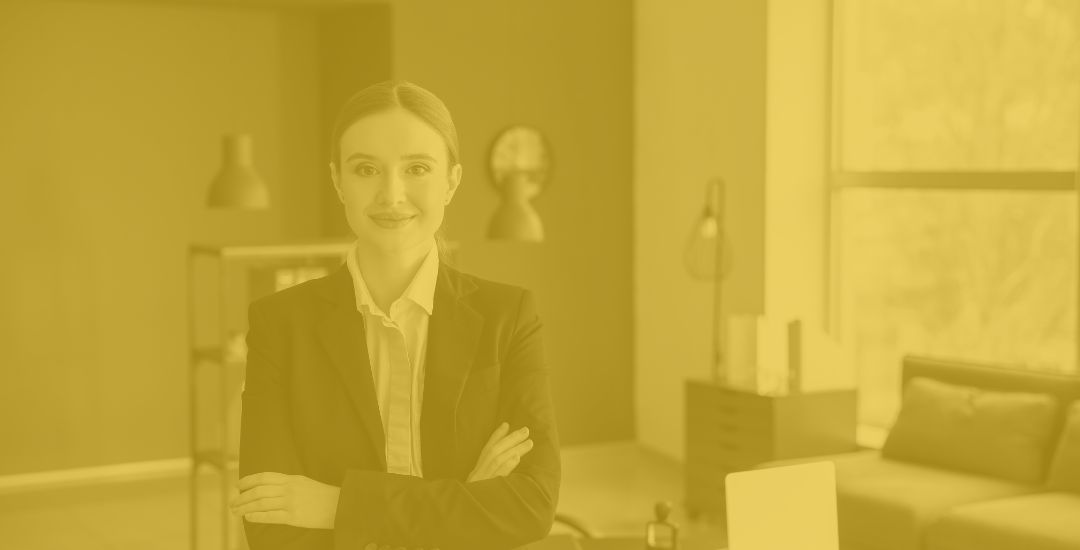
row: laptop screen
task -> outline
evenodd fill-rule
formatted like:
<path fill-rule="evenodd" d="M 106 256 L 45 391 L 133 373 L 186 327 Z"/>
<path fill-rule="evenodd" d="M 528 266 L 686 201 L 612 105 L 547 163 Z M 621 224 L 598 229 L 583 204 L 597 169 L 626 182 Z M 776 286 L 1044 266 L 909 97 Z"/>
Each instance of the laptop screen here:
<path fill-rule="evenodd" d="M 835 467 L 832 462 L 824 461 L 732 473 L 726 476 L 726 501 L 729 550 L 838 550 Z"/>

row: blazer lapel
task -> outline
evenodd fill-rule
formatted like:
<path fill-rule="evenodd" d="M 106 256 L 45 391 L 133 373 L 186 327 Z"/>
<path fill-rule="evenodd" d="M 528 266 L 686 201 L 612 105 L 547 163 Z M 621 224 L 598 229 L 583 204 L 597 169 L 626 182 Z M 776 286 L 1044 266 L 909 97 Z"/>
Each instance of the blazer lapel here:
<path fill-rule="evenodd" d="M 483 326 L 483 317 L 462 298 L 475 289 L 475 284 L 441 260 L 428 329 L 422 412 L 420 421 L 422 459 L 425 478 L 456 477 L 456 416 L 457 404 L 471 365 Z M 385 438 L 373 380 L 364 329 L 363 314 L 356 309 L 352 280 L 347 267 L 343 264 L 323 281 L 322 295 L 336 305 L 329 309 L 317 328 L 321 340 L 342 380 L 347 393 L 364 427 L 365 436 L 376 452 L 381 470 L 386 472 L 385 455 Z"/>
<path fill-rule="evenodd" d="M 351 277 L 347 267 L 343 264 L 327 278 L 322 288 L 324 297 L 334 303 L 335 307 L 330 308 L 317 327 L 318 336 L 341 378 L 347 393 L 364 427 L 365 434 L 376 453 L 380 468 L 385 472 L 385 438 L 367 349 L 363 314 L 357 310 Z"/>
<path fill-rule="evenodd" d="M 420 425 L 424 477 L 428 479 L 451 478 L 458 476 L 457 451 L 457 406 L 475 354 L 483 326 L 483 317 L 466 302 L 465 297 L 475 289 L 475 283 L 444 263 L 440 264 L 431 316 L 429 320 L 422 410 Z"/>

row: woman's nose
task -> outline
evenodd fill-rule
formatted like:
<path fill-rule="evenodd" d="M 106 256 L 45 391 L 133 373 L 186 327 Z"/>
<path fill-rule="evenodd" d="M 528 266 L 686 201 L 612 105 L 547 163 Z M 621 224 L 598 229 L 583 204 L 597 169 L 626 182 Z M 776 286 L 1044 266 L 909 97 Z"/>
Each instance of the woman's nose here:
<path fill-rule="evenodd" d="M 404 201 L 405 195 L 405 189 L 404 182 L 401 176 L 393 173 L 386 176 L 383 180 L 378 193 L 378 201 L 383 204 L 393 204 Z"/>

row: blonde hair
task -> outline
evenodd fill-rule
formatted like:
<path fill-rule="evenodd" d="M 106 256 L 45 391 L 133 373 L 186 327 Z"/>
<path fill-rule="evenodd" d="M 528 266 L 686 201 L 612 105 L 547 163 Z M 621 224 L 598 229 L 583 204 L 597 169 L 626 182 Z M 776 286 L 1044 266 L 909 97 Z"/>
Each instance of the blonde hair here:
<path fill-rule="evenodd" d="M 345 131 L 356 121 L 368 115 L 395 107 L 403 108 L 421 118 L 440 134 L 446 143 L 448 154 L 448 167 L 458 164 L 460 158 L 458 134 L 450 113 L 443 102 L 431 92 L 407 80 L 387 80 L 369 86 L 357 92 L 348 99 L 339 111 L 334 124 L 331 139 L 330 160 L 339 166 L 340 148 L 340 140 Z"/>

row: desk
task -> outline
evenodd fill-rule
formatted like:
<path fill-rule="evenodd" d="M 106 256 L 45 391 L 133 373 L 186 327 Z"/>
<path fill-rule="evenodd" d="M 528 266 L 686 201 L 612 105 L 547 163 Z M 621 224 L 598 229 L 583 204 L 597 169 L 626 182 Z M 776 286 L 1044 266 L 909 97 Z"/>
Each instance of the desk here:
<path fill-rule="evenodd" d="M 535 543 L 526 546 L 519 550 L 644 550 L 644 538 L 626 536 L 587 538 L 581 538 L 567 534 L 555 534 Z M 680 535 L 679 550 L 725 550 L 724 542 L 718 533 L 695 533 L 686 535 Z"/>
<path fill-rule="evenodd" d="M 578 547 L 582 550 L 644 550 L 644 539 L 640 537 L 605 537 L 607 538 L 577 539 Z M 709 541 L 698 538 L 685 537 L 680 539 L 678 550 L 724 550 L 726 547 L 713 541 Z"/>

